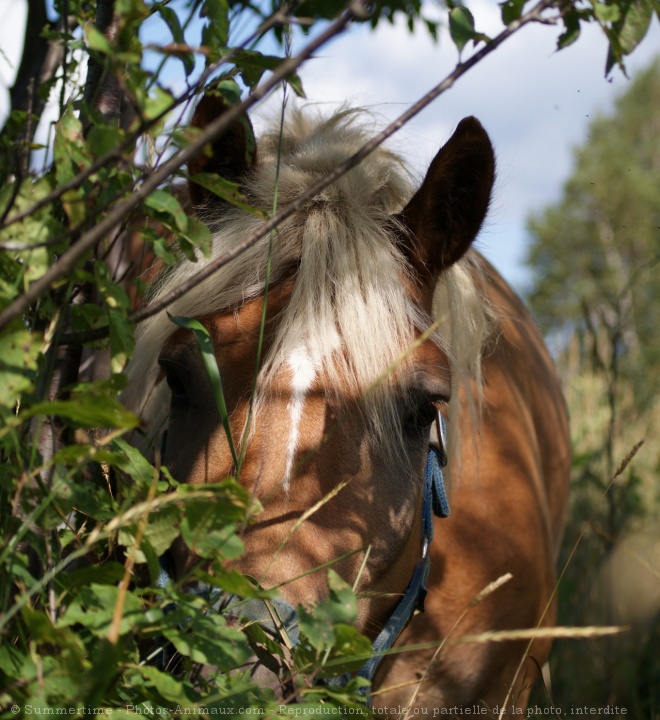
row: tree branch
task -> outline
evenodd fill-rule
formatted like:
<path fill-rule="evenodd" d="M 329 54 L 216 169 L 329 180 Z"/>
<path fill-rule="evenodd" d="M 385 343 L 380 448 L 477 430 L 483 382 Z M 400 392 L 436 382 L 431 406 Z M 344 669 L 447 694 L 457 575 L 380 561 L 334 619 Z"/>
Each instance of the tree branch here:
<path fill-rule="evenodd" d="M 353 168 L 445 91 L 452 87 L 456 80 L 526 24 L 537 21 L 541 18 L 542 12 L 553 5 L 554 0 L 542 0 L 534 8 L 514 22 L 465 62 L 460 64 L 443 80 L 382 131 L 368 142 L 356 153 L 338 166 L 334 170 L 308 189 L 295 200 L 276 214 L 238 246 L 211 261 L 194 276 L 157 302 L 133 314 L 130 319 L 136 322 L 142 321 L 162 311 L 175 300 L 184 295 L 223 266 L 243 253 L 303 206 L 326 187 Z"/>
<path fill-rule="evenodd" d="M 299 5 L 302 0 L 295 0 L 283 7 L 276 9 L 239 48 L 232 49 L 217 63 L 208 68 L 202 75 L 196 85 L 184 93 L 170 105 L 150 120 L 143 120 L 139 127 L 128 135 L 123 143 L 97 159 L 86 169 L 80 172 L 68 182 L 60 186 L 25 210 L 15 214 L 0 224 L 1 230 L 21 221 L 53 202 L 58 200 L 67 192 L 78 188 L 102 167 L 114 161 L 122 158 L 125 151 L 132 148 L 138 137 L 155 125 L 161 122 L 163 118 L 180 105 L 189 101 L 196 92 L 197 87 L 204 84 L 210 75 L 222 65 L 231 62 L 237 50 L 250 46 L 253 41 L 264 34 L 277 25 L 287 21 L 286 13 Z M 41 244 L 26 245 L 15 243 L 0 244 L 0 249 L 21 251 L 62 242 L 63 238 L 59 237 Z"/>
<path fill-rule="evenodd" d="M 542 0 L 527 13 L 515 21 L 466 61 L 458 65 L 445 79 L 426 94 L 380 133 L 367 143 L 354 155 L 350 157 L 314 185 L 309 188 L 295 200 L 262 224 L 260 228 L 245 239 L 243 243 L 215 258 L 206 265 L 194 276 L 151 305 L 129 315 L 130 320 L 138 323 L 160 312 L 255 244 L 325 188 L 355 166 L 441 94 L 453 86 L 456 80 L 526 24 L 540 21 L 544 11 L 554 5 L 554 0 Z M 105 338 L 108 333 L 108 328 L 100 328 L 73 335 L 62 335 L 61 343 L 84 342 Z M 233 108 L 207 127 L 197 141 L 207 143 L 210 137 L 216 137 L 216 127 L 225 127 L 237 117 L 232 113 L 237 108 Z M 238 106 L 242 113 L 250 99 Z M 299 63 L 298 56 L 290 61 Z"/>
<path fill-rule="evenodd" d="M 0 315 L 0 329 L 15 320 L 55 282 L 72 271 L 76 263 L 102 239 L 118 225 L 156 189 L 190 159 L 202 151 L 205 145 L 223 134 L 229 126 L 238 120 L 242 114 L 265 96 L 315 52 L 333 37 L 342 32 L 354 17 L 364 18 L 365 10 L 360 0 L 327 27 L 325 31 L 312 41 L 296 57 L 284 60 L 267 81 L 242 102 L 233 107 L 209 125 L 191 144 L 184 148 L 144 179 L 140 188 L 127 199 L 117 204 L 111 212 L 92 229 L 86 232 L 67 250 L 60 257 L 43 276 L 34 282 L 25 293 L 14 300 Z"/>

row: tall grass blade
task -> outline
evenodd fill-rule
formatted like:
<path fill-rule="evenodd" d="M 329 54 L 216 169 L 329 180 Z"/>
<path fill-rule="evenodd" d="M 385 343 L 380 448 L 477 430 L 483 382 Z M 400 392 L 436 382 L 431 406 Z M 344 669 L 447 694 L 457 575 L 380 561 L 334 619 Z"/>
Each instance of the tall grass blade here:
<path fill-rule="evenodd" d="M 231 452 L 234 465 L 237 472 L 240 466 L 239 460 L 233 440 L 220 372 L 212 342 L 209 332 L 200 322 L 194 319 L 178 316 L 172 316 L 168 314 L 172 322 L 182 328 L 192 331 L 198 344 L 205 370 L 211 384 L 214 397 Z"/>

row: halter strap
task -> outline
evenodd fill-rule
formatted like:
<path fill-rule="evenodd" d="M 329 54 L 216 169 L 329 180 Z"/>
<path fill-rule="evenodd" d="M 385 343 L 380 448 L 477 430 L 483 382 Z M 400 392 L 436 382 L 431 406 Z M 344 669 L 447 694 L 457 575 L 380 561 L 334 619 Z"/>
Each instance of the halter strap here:
<path fill-rule="evenodd" d="M 416 611 L 423 612 L 427 592 L 426 585 L 430 569 L 429 548 L 433 538 L 433 515 L 444 518 L 450 515 L 442 471 L 443 455 L 435 446 L 428 446 L 422 507 L 421 542 L 421 558 L 415 566 L 411 579 L 401 599 L 372 644 L 373 655 L 357 673 L 371 682 L 383 659 Z M 279 599 L 266 600 L 258 599 L 245 600 L 234 594 L 224 592 L 220 589 L 200 586 L 190 590 L 193 594 L 205 596 L 214 612 L 232 611 L 234 603 L 240 610 L 239 615 L 259 623 L 263 629 L 274 637 L 282 637 L 294 646 L 299 643 L 299 620 L 295 609 L 286 601 Z M 161 571 L 157 585 L 164 588 L 171 579 L 165 558 L 161 558 Z M 324 681 L 330 685 L 344 685 L 352 675 L 345 675 Z"/>
<path fill-rule="evenodd" d="M 415 567 L 412 577 L 404 594 L 373 643 L 373 655 L 357 673 L 371 682 L 383 659 L 416 611 L 423 612 L 425 599 L 427 592 L 426 584 L 430 569 L 430 557 L 428 550 L 433 538 L 433 515 L 444 518 L 449 516 L 450 512 L 446 494 L 439 450 L 433 446 L 428 446 L 422 512 L 422 557 Z"/>

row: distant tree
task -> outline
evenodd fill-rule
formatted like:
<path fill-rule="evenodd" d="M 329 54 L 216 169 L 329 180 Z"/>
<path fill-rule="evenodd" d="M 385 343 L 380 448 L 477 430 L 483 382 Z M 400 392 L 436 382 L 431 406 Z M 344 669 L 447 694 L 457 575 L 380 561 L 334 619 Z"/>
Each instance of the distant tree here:
<path fill-rule="evenodd" d="M 660 288 L 660 62 L 659 58 L 620 96 L 613 113 L 592 122 L 587 142 L 575 152 L 575 167 L 559 202 L 529 219 L 531 241 L 528 262 L 536 278 L 528 298 L 546 332 L 556 334 L 560 369 L 564 372 L 574 446 L 573 484 L 565 557 L 579 537 L 578 551 L 571 559 L 562 587 L 561 621 L 567 624 L 630 623 L 632 631 L 619 639 L 575 645 L 559 643 L 555 650 L 554 691 L 563 704 L 586 704 L 596 707 L 616 701 L 636 717 L 654 717 L 659 705 L 660 661 L 652 649 L 660 631 L 660 610 L 657 599 L 660 502 L 657 479 L 660 457 L 656 434 L 660 431 L 660 337 L 657 324 Z M 647 442 L 625 473 L 615 478 L 617 466 L 638 440 Z"/>
<path fill-rule="evenodd" d="M 528 261 L 535 275 L 534 289 L 529 298 L 546 330 L 577 328 L 592 336 L 600 328 L 606 329 L 611 345 L 611 362 L 616 362 L 622 372 L 635 381 L 641 402 L 649 399 L 658 391 L 660 348 L 660 338 L 657 334 L 657 310 L 660 299 L 660 285 L 657 266 L 660 260 L 660 64 L 659 58 L 642 74 L 619 100 L 614 115 L 599 118 L 590 126 L 588 142 L 576 152 L 574 172 L 566 184 L 561 201 L 530 220 L 529 229 L 533 239 Z"/>

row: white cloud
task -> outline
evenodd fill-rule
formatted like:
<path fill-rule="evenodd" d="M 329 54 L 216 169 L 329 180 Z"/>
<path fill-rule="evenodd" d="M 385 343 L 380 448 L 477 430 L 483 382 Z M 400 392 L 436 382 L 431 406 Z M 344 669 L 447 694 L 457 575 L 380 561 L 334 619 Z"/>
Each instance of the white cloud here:
<path fill-rule="evenodd" d="M 560 52 L 555 51 L 559 28 L 537 25 L 525 27 L 460 79 L 393 139 L 396 147 L 404 149 L 420 174 L 462 117 L 473 114 L 481 120 L 490 135 L 497 152 L 499 172 L 496 196 L 489 224 L 481 239 L 482 247 L 509 280 L 521 286 L 529 278 L 520 264 L 524 253 L 524 221 L 529 212 L 556 200 L 571 168 L 572 148 L 586 139 L 589 121 L 599 112 L 610 109 L 616 96 L 624 90 L 628 82 L 617 69 L 610 82 L 603 77 L 607 44 L 599 29 L 587 26 L 578 42 Z M 402 22 L 394 26 L 382 25 L 375 34 L 360 27 L 335 40 L 303 68 L 301 75 L 310 101 L 331 104 L 346 102 L 371 107 L 388 119 L 393 119 L 453 70 L 458 54 L 445 32 L 435 46 L 424 29 L 411 36 Z M 477 29 L 493 35 L 501 29 L 498 6 L 486 0 L 468 3 L 475 17 Z M 660 28 L 655 20 L 650 33 L 627 63 L 630 74 L 648 64 L 660 45 Z"/>

